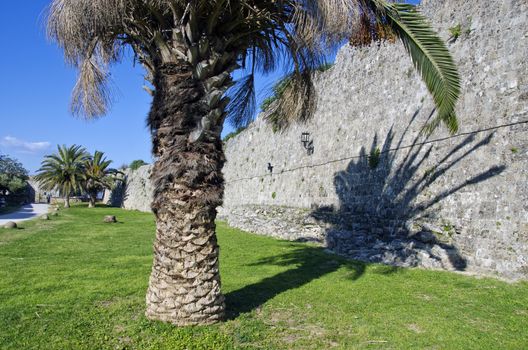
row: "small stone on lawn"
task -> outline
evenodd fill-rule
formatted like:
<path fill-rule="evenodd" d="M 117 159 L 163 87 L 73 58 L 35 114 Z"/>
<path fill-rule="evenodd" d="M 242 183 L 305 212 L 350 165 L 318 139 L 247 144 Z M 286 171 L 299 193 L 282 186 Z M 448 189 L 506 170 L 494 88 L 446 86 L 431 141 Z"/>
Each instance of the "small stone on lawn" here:
<path fill-rule="evenodd" d="M 17 228 L 17 224 L 15 222 L 9 221 L 11 222 L 7 222 L 4 226 L 4 228 L 9 229 L 15 229 Z"/>
<path fill-rule="evenodd" d="M 104 218 L 104 222 L 107 223 L 116 223 L 117 221 L 116 217 L 114 216 L 105 216 Z"/>

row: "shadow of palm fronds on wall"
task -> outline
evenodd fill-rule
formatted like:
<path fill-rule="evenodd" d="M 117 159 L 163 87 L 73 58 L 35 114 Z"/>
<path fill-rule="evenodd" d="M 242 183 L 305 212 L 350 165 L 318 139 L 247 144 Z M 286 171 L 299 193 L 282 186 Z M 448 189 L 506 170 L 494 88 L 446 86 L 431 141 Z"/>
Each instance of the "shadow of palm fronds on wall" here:
<path fill-rule="evenodd" d="M 128 175 L 124 175 L 123 178 L 116 182 L 115 187 L 111 190 L 109 199 L 107 205 L 114 207 L 122 208 L 128 196 Z"/>
<path fill-rule="evenodd" d="M 493 137 L 493 132 L 479 140 L 476 133 L 465 136 L 460 142 L 447 145 L 445 154 L 432 149 L 440 142 L 454 140 L 459 137 L 445 138 L 440 141 L 432 140 L 420 131 L 408 146 L 403 144 L 419 111 L 417 111 L 396 142 L 393 127 L 388 131 L 382 144 L 375 135 L 369 152 L 363 147 L 357 160 L 351 161 L 346 169 L 334 174 L 334 186 L 339 199 L 339 208 L 318 208 L 310 214 L 316 219 L 330 224 L 326 234 L 327 246 L 338 254 L 368 262 L 379 262 L 401 266 L 418 266 L 456 270 L 466 270 L 467 261 L 454 244 L 457 235 L 461 233 L 461 228 L 442 216 L 441 202 L 468 186 L 488 180 L 504 171 L 506 166 L 493 166 L 485 171 L 466 178 L 460 171 L 460 164 L 471 154 L 489 144 Z"/>

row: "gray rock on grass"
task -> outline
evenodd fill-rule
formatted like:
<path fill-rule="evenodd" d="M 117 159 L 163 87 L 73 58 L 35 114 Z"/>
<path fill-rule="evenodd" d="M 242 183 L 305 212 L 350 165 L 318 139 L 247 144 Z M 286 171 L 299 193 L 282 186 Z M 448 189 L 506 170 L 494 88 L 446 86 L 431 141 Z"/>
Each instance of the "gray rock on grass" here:
<path fill-rule="evenodd" d="M 106 223 L 116 223 L 117 221 L 116 216 L 108 215 L 104 217 L 103 221 Z"/>
<path fill-rule="evenodd" d="M 9 229 L 14 229 L 18 228 L 17 224 L 15 222 L 9 221 L 11 222 L 7 222 L 4 226 L 4 228 Z"/>

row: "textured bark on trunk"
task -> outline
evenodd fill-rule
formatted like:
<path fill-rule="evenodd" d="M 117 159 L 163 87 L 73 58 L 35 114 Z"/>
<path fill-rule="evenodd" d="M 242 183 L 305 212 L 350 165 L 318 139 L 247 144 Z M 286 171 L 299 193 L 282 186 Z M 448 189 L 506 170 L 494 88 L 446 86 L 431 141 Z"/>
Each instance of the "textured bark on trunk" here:
<path fill-rule="evenodd" d="M 70 198 L 68 194 L 65 198 L 65 200 L 64 207 L 66 208 L 70 208 Z"/>
<path fill-rule="evenodd" d="M 219 271 L 219 251 L 215 231 L 216 207 L 221 204 L 223 189 L 223 180 L 221 169 L 224 163 L 224 156 L 219 131 L 208 133 L 197 140 L 191 136 L 201 119 L 212 111 L 206 100 L 207 94 L 203 83 L 193 77 L 191 68 L 184 64 L 164 64 L 157 68 L 154 80 L 156 90 L 149 118 L 153 141 L 153 152 L 157 158 L 151 176 L 155 189 L 152 207 L 156 217 L 157 231 L 154 247 L 154 261 L 146 298 L 147 307 L 146 315 L 149 319 L 165 321 L 179 326 L 216 323 L 224 318 L 225 303 L 221 290 Z"/>

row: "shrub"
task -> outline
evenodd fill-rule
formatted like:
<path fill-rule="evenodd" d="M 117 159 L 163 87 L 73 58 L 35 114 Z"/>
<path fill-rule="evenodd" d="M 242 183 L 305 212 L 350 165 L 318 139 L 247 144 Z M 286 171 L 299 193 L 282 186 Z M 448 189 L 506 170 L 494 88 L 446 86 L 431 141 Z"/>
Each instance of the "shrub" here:
<path fill-rule="evenodd" d="M 450 28 L 449 29 L 450 35 L 451 33 L 451 37 L 453 40 L 457 40 L 461 35 L 462 33 L 462 28 L 461 24 L 457 24 L 457 25 Z"/>
<path fill-rule="evenodd" d="M 371 150 L 370 154 L 368 158 L 368 164 L 371 169 L 375 169 L 378 167 L 380 160 L 381 152 L 379 148 L 374 148 L 376 149 Z"/>
<path fill-rule="evenodd" d="M 247 128 L 245 125 L 244 127 L 240 127 L 234 131 L 228 134 L 224 137 L 223 142 L 225 143 L 230 139 L 235 137 Z"/>
<path fill-rule="evenodd" d="M 136 170 L 142 166 L 149 164 L 142 160 L 135 160 L 130 163 L 129 168 L 132 170 Z"/>
<path fill-rule="evenodd" d="M 321 65 L 316 69 L 320 72 L 324 72 L 330 69 L 334 66 L 334 63 L 325 63 Z"/>
<path fill-rule="evenodd" d="M 0 197 L 5 193 L 10 193 L 6 200 L 11 203 L 17 203 L 22 201 L 27 184 L 28 172 L 21 163 L 14 159 L 4 155 L 0 155 Z"/>

